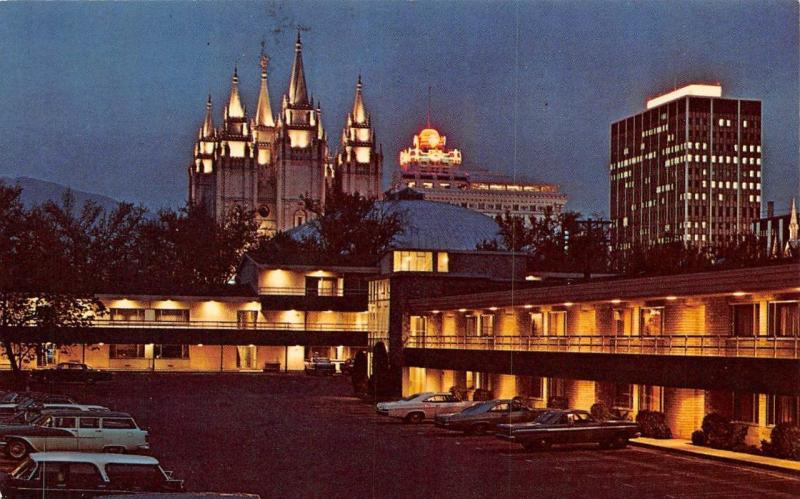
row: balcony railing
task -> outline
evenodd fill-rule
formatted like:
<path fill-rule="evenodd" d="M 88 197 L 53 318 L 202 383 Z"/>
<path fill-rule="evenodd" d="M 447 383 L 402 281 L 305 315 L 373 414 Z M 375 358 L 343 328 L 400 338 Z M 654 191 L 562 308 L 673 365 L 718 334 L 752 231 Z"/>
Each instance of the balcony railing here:
<path fill-rule="evenodd" d="M 210 329 L 255 330 L 317 331 L 367 331 L 367 325 L 356 323 L 310 323 L 306 324 L 301 322 L 272 322 L 260 321 L 254 322 L 232 321 L 205 321 L 201 320 L 179 321 L 152 321 L 95 319 L 91 322 L 93 327 L 130 328 L 153 329 Z"/>
<path fill-rule="evenodd" d="M 301 287 L 259 287 L 259 295 L 276 296 L 298 296 L 321 297 L 363 296 L 367 294 L 367 289 L 352 289 L 346 288 L 324 289 Z"/>
<path fill-rule="evenodd" d="M 451 336 L 416 336 L 408 338 L 405 346 L 410 348 L 464 349 L 487 350 L 557 352 L 653 355 L 710 356 L 800 359 L 800 337 L 741 337 L 697 335 L 638 336 L 584 335 L 556 336 L 493 336 L 477 337 Z"/>

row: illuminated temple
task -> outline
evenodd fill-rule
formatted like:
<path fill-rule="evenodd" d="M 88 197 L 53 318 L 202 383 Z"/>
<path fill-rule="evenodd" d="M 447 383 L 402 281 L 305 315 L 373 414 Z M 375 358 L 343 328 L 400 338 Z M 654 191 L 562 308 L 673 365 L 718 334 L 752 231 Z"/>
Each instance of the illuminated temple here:
<path fill-rule="evenodd" d="M 376 198 L 381 195 L 382 153 L 376 143 L 374 129 L 363 100 L 361 76 L 357 81 L 353 106 L 346 118 L 337 154 L 329 152 L 328 136 L 322 125 L 320 103 L 309 97 L 302 57 L 302 44 L 298 33 L 288 89 L 281 99 L 279 111 L 273 115 L 267 80 L 267 57 L 261 57 L 261 76 L 255 115 L 250 119 L 240 94 L 238 72 L 234 71 L 229 96 L 223 110 L 222 127 L 214 127 L 211 97 L 207 101 L 204 121 L 199 130 L 189 169 L 189 200 L 192 205 L 201 206 L 220 221 L 235 204 L 254 211 L 258 218 L 262 232 L 271 233 L 301 225 L 310 218 L 303 199 L 324 202 L 326 190 L 337 189 Z"/>
<path fill-rule="evenodd" d="M 426 127 L 413 137 L 411 146 L 401 151 L 399 155 L 399 168 L 393 176 L 393 189 L 412 189 L 422 194 L 426 200 L 445 202 L 474 210 L 492 217 L 507 213 L 523 218 L 527 221 L 542 216 L 550 209 L 555 215 L 562 211 L 567 199 L 556 184 L 520 181 L 504 175 L 474 168 L 469 171 L 461 167 L 462 155 L 459 149 L 447 149 L 446 137 L 430 125 L 429 119 Z"/>

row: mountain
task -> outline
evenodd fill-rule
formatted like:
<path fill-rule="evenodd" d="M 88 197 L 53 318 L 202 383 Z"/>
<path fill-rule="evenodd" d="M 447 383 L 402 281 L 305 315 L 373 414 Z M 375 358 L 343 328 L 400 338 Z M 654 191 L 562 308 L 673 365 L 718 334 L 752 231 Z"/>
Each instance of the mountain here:
<path fill-rule="evenodd" d="M 17 185 L 22 186 L 21 200 L 25 207 L 29 208 L 50 200 L 60 204 L 63 194 L 71 188 L 60 184 L 28 177 L 13 177 L 0 175 L 0 181 L 12 186 Z M 87 201 L 93 201 L 99 205 L 107 211 L 114 209 L 120 203 L 109 197 L 103 195 L 71 189 L 77 207 L 81 207 Z"/>

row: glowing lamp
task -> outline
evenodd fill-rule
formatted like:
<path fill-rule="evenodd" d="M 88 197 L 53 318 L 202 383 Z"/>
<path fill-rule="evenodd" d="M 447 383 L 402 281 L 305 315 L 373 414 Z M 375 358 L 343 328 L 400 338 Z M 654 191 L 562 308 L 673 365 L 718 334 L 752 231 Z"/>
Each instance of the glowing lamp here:
<path fill-rule="evenodd" d="M 569 307 L 573 306 L 575 304 L 572 302 L 566 302 L 565 301 L 564 306 Z"/>
<path fill-rule="evenodd" d="M 746 293 L 742 291 L 737 291 L 733 293 L 732 292 L 733 296 L 738 297 L 744 296 L 748 293 Z"/>
<path fill-rule="evenodd" d="M 492 311 L 496 311 L 497 309 L 497 307 L 490 307 L 489 310 Z"/>
<path fill-rule="evenodd" d="M 612 299 L 611 302 L 613 304 L 617 304 L 621 303 L 621 300 L 619 299 Z"/>
<path fill-rule="evenodd" d="M 459 311 L 458 312 L 462 313 L 466 312 L 466 309 L 465 308 L 461 308 L 457 310 Z"/>
<path fill-rule="evenodd" d="M 673 295 L 671 295 L 666 297 L 666 300 L 670 301 L 674 301 L 677 300 L 677 297 Z"/>

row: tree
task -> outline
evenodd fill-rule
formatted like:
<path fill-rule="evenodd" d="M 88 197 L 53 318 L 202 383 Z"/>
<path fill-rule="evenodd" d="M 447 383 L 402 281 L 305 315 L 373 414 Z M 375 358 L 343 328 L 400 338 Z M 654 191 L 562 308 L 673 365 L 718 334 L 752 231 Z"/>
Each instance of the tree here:
<path fill-rule="evenodd" d="M 348 256 L 354 259 L 366 258 L 371 259 L 377 258 L 390 248 L 396 237 L 403 232 L 407 223 L 404 213 L 389 211 L 381 208 L 374 200 L 364 197 L 357 192 L 353 193 L 334 191 L 326 198 L 324 208 L 317 203 L 311 203 L 308 208 L 317 216 L 311 223 L 318 233 L 321 252 L 326 254 Z"/>
<path fill-rule="evenodd" d="M 69 343 L 57 334 L 59 328 L 89 326 L 96 315 L 104 313 L 104 306 L 85 290 L 90 281 L 88 262 L 88 240 L 85 233 L 90 221 L 96 216 L 92 206 L 86 206 L 80 217 L 73 215 L 72 197 L 67 193 L 60 206 L 52 203 L 26 211 L 19 200 L 20 190 L 0 184 L 0 263 L 4 266 L 0 277 L 0 339 L 13 373 L 19 373 L 22 361 L 31 360 L 42 351 L 40 337 L 28 337 L 22 332 L 39 330 L 51 333 L 57 345 Z"/>

